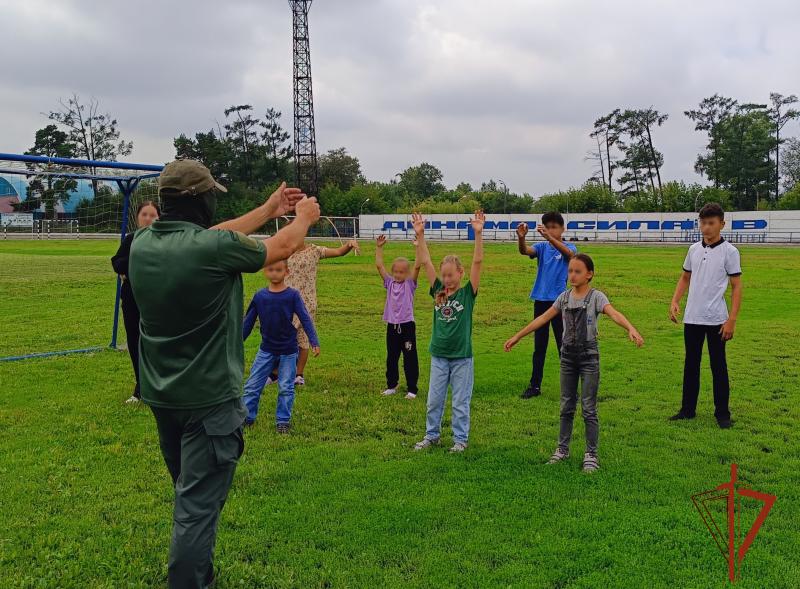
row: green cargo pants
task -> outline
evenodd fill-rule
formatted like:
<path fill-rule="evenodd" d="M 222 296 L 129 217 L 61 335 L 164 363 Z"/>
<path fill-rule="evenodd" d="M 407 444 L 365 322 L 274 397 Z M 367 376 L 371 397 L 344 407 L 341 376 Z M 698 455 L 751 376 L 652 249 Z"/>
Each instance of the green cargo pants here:
<path fill-rule="evenodd" d="M 240 398 L 208 408 L 191 410 L 169 409 L 151 407 L 157 424 L 161 450 L 175 487 L 175 498 L 172 535 L 168 569 L 168 580 L 170 589 L 193 589 L 207 587 L 214 578 L 213 559 L 218 519 L 227 497 L 238 460 L 244 449 L 242 426 L 246 413 Z"/>

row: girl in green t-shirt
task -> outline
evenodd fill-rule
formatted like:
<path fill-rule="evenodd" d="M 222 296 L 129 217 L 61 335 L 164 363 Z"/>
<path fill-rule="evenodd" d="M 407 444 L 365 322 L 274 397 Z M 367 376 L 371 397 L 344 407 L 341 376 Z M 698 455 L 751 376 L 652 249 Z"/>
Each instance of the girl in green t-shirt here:
<path fill-rule="evenodd" d="M 431 286 L 430 293 L 434 300 L 434 311 L 432 337 L 430 346 L 431 360 L 425 437 L 414 446 L 415 450 L 423 450 L 440 443 L 441 422 L 447 395 L 448 386 L 452 387 L 452 424 L 454 443 L 450 452 L 462 452 L 466 449 L 470 425 L 470 407 L 474 378 L 474 367 L 471 341 L 472 331 L 472 313 L 479 286 L 483 251 L 482 233 L 485 217 L 482 211 L 477 211 L 471 223 L 475 236 L 475 248 L 468 282 L 462 287 L 464 268 L 458 256 L 447 255 L 440 264 L 440 278 L 434 268 L 424 236 L 425 221 L 421 214 L 413 213 L 412 220 L 417 240 L 417 263 L 424 267 Z"/>

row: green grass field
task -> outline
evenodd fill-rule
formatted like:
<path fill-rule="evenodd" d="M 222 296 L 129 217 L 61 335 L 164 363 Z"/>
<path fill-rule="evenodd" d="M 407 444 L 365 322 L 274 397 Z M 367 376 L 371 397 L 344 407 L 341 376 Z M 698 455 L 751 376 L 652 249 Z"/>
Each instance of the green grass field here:
<path fill-rule="evenodd" d="M 536 266 L 509 245 L 487 245 L 484 277 L 476 308 L 474 341 L 476 373 L 470 446 L 464 455 L 452 456 L 442 448 L 421 455 L 410 448 L 424 433 L 425 393 L 414 401 L 382 397 L 384 364 L 383 288 L 373 266 L 374 249 L 366 244 L 361 255 L 321 263 L 318 320 L 323 352 L 307 369 L 308 385 L 297 394 L 292 435 L 280 438 L 271 426 L 276 390 L 269 388 L 262 402 L 262 418 L 247 435 L 247 447 L 221 520 L 217 547 L 218 587 L 521 587 L 580 588 L 722 587 L 728 570 L 689 497 L 729 480 L 731 462 L 738 463 L 742 483 L 777 496 L 777 502 L 744 561 L 741 588 L 800 587 L 800 477 L 798 349 L 800 331 L 800 249 L 742 247 L 744 302 L 736 334 L 728 349 L 734 428 L 721 432 L 714 422 L 706 358 L 698 417 L 691 423 L 666 421 L 679 405 L 683 355 L 682 329 L 667 321 L 667 308 L 686 248 L 582 245 L 597 263 L 595 283 L 640 330 L 647 344 L 638 351 L 609 319 L 601 319 L 600 471 L 588 476 L 580 472 L 584 426 L 578 417 L 571 460 L 559 466 L 543 465 L 555 446 L 558 424 L 558 368 L 554 349 L 548 360 L 542 397 L 525 401 L 518 398 L 529 377 L 531 341 L 505 355 L 501 343 L 529 320 L 533 308 L 527 298 Z M 0 364 L 0 587 L 163 587 L 171 522 L 172 493 L 149 410 L 124 405 L 133 385 L 127 354 L 108 352 Z M 0 356 L 108 344 L 115 280 L 108 259 L 115 249 L 114 242 L 8 242 L 0 242 Z M 426 350 L 431 328 L 431 302 L 424 288 L 416 297 L 419 349 Z M 471 245 L 432 245 L 434 259 L 451 252 L 470 258 Z M 409 243 L 389 243 L 386 257 L 414 254 Z M 263 285 L 260 274 L 246 277 L 246 298 Z M 428 357 L 421 354 L 421 391 L 427 388 Z M 253 336 L 246 344 L 248 367 L 259 342 Z M 753 504 L 742 518 L 752 520 L 758 509 Z M 442 433 L 449 442 L 449 408 Z"/>

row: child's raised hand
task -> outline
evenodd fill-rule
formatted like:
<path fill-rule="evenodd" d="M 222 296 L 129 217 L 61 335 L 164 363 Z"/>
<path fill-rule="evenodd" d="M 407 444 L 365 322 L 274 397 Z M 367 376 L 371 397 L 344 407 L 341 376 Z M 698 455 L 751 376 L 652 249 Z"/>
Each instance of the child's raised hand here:
<path fill-rule="evenodd" d="M 415 212 L 412 215 L 412 224 L 416 235 L 419 236 L 424 234 L 424 230 L 425 222 L 424 218 L 421 213 Z"/>
<path fill-rule="evenodd" d="M 518 343 L 519 339 L 515 336 L 506 341 L 504 344 L 504 348 L 505 352 L 510 352 L 511 349 Z"/>
<path fill-rule="evenodd" d="M 548 239 L 550 235 L 548 230 L 545 226 L 541 224 L 537 224 L 536 229 L 540 235 L 546 239 Z"/>
<path fill-rule="evenodd" d="M 517 236 L 521 238 L 523 238 L 527 235 L 528 231 L 528 225 L 525 223 L 521 223 L 521 224 L 517 226 L 516 231 Z"/>
<path fill-rule="evenodd" d="M 483 214 L 483 211 L 475 211 L 475 215 L 469 223 L 472 225 L 472 230 L 476 233 L 480 233 L 483 229 L 483 224 L 486 223 L 486 215 Z"/>
<path fill-rule="evenodd" d="M 642 347 L 644 344 L 644 340 L 637 330 L 633 328 L 629 330 L 629 339 L 636 344 L 637 347 Z"/>
<path fill-rule="evenodd" d="M 384 235 L 379 235 L 377 239 L 376 240 L 376 246 L 379 248 L 384 246 L 387 241 L 387 237 Z"/>
<path fill-rule="evenodd" d="M 482 232 L 485 222 L 485 213 L 481 210 L 477 210 L 473 218 L 470 222 L 473 229 L 476 233 Z"/>
<path fill-rule="evenodd" d="M 318 346 L 314 346 L 316 347 L 312 347 L 312 352 L 314 356 L 314 357 L 318 357 L 320 354 L 320 347 Z"/>
<path fill-rule="evenodd" d="M 357 240 L 353 239 L 349 241 L 346 244 L 350 250 L 355 250 L 356 254 L 360 254 L 360 248 Z"/>

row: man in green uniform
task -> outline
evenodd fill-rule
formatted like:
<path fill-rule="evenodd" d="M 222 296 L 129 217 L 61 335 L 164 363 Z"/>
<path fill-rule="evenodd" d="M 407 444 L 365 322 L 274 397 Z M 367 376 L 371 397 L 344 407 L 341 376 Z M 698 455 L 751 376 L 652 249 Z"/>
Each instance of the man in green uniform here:
<path fill-rule="evenodd" d="M 163 205 L 161 219 L 136 234 L 131 248 L 129 273 L 141 314 L 140 367 L 142 400 L 151 407 L 156 421 L 162 453 L 176 490 L 168 574 L 170 588 L 197 588 L 209 586 L 214 579 L 213 558 L 217 524 L 244 447 L 242 427 L 246 412 L 241 401 L 244 357 L 242 333 L 243 305 L 242 272 L 255 272 L 277 260 L 284 259 L 301 247 L 309 227 L 318 220 L 320 213 L 316 199 L 306 197 L 298 189 L 282 186 L 262 205 L 244 216 L 210 228 L 216 205 L 217 192 L 225 190 L 201 163 L 191 160 L 179 160 L 166 165 L 159 178 L 159 192 Z M 247 237 L 271 219 L 295 210 L 296 220 L 264 242 Z"/>

